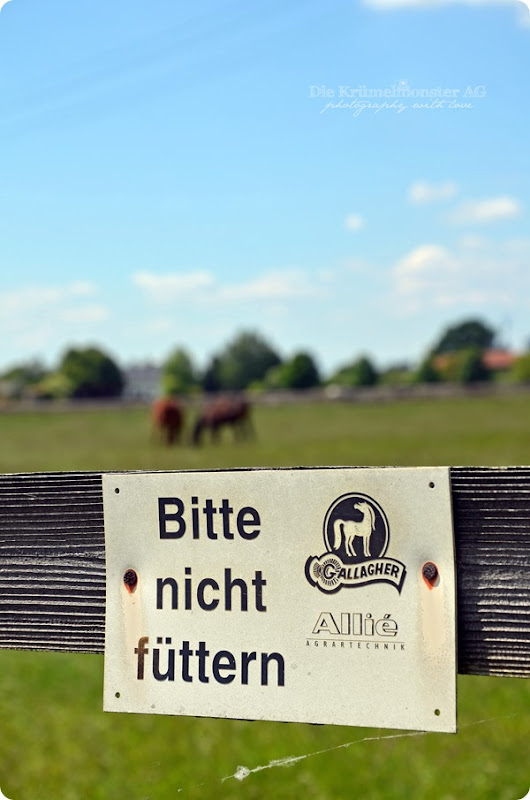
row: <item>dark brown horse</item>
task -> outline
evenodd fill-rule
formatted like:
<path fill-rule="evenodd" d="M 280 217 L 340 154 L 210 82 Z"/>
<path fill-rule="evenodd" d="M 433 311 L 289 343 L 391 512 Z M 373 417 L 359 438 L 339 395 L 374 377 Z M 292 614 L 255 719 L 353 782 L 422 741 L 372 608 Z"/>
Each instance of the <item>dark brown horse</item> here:
<path fill-rule="evenodd" d="M 157 400 L 153 403 L 151 411 L 153 430 L 154 433 L 159 435 L 167 445 L 171 445 L 179 440 L 182 429 L 184 416 L 182 408 L 178 402 L 172 398 L 164 397 Z"/>
<path fill-rule="evenodd" d="M 220 430 L 224 427 L 231 427 L 234 433 L 234 439 L 240 439 L 245 438 L 254 434 L 250 413 L 250 404 L 246 399 L 227 397 L 215 398 L 205 406 L 195 423 L 192 436 L 193 445 L 200 444 L 203 431 L 210 431 L 211 441 L 216 441 L 219 437 Z"/>

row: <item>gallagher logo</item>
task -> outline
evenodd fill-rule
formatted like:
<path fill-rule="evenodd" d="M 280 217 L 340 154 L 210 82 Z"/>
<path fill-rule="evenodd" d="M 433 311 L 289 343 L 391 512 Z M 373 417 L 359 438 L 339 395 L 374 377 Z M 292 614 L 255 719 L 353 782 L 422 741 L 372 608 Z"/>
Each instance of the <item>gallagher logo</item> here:
<path fill-rule="evenodd" d="M 325 516 L 323 527 L 323 534 L 326 551 L 323 555 L 309 557 L 305 566 L 305 573 L 309 583 L 325 593 L 335 593 L 343 587 L 355 587 L 380 582 L 391 583 L 400 593 L 406 574 L 405 565 L 399 561 L 385 557 L 389 542 L 389 527 L 387 517 L 378 503 L 368 496 L 358 493 L 350 493 L 341 496 L 332 503 Z"/>

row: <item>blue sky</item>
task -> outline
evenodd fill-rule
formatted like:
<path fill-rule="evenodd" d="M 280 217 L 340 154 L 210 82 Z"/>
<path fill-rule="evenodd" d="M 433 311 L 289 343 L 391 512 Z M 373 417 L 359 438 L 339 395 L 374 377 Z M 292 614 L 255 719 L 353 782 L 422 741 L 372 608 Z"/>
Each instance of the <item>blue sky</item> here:
<path fill-rule="evenodd" d="M 254 0 L 114 2 L 9 0 L 0 13 L 0 369 L 36 357 L 53 366 L 67 346 L 99 345 L 123 363 L 164 359 L 172 348 L 184 345 L 200 367 L 242 329 L 261 332 L 285 358 L 302 349 L 311 351 L 325 373 L 367 352 L 379 366 L 418 359 L 447 325 L 476 316 L 496 328 L 507 345 L 520 350 L 530 341 L 529 121 L 530 117 L 530 11 L 520 2 L 392 0 Z"/>

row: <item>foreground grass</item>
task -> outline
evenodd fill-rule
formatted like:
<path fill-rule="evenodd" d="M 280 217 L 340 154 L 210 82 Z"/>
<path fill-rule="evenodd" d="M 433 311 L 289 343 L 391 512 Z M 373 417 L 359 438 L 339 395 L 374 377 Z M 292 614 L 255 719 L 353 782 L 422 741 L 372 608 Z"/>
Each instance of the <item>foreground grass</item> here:
<path fill-rule="evenodd" d="M 338 798 L 414 798 L 518 800 L 530 787 L 530 768 L 528 758 L 530 686 L 526 680 L 459 677 L 459 735 L 455 736 L 433 734 L 372 740 L 376 737 L 391 737 L 394 732 L 338 727 L 101 713 L 103 660 L 100 656 L 2 651 L 0 655 L 0 787 L 11 800 L 63 800 L 116 798 L 165 800 L 174 797 L 180 788 L 191 798 L 291 798 L 301 796 L 323 800 Z M 186 445 L 168 450 L 150 441 L 148 413 L 139 409 L 10 415 L 0 416 L 0 471 L 5 472 L 51 470 L 182 469 L 247 466 L 355 464 L 435 465 L 440 464 L 521 464 L 530 462 L 530 397 L 412 402 L 378 406 L 320 405 L 255 409 L 256 440 L 236 445 L 227 437 L 216 447 L 208 443 L 198 451 Z M 242 782 L 230 777 L 240 765 L 252 769 L 280 758 L 306 756 L 290 766 L 257 771 Z"/>
<path fill-rule="evenodd" d="M 2 652 L 0 761 L 0 787 L 11 800 L 93 798 L 97 800 L 125 796 L 130 800 L 173 798 L 179 789 L 192 798 L 291 798 L 301 796 L 322 800 L 357 797 L 393 799 L 411 798 L 515 800 L 524 796 L 530 785 L 528 754 L 530 688 L 525 680 L 459 677 L 459 735 L 422 734 L 416 737 L 390 731 L 324 726 L 132 715 L 102 714 L 102 656 Z M 309 756 L 288 767 L 278 767 L 253 773 L 243 782 L 221 779 L 234 774 L 239 765 L 252 769 L 276 759 Z"/>

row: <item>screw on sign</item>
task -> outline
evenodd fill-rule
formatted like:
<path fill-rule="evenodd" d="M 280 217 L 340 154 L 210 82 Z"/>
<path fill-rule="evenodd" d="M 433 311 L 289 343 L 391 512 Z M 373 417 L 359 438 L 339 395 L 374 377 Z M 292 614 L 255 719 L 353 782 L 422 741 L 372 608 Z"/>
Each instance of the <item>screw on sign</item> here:
<path fill-rule="evenodd" d="M 138 576 L 135 570 L 129 569 L 123 574 L 123 581 L 128 591 L 131 593 L 133 592 L 138 582 Z"/>
<path fill-rule="evenodd" d="M 438 567 L 434 563 L 429 561 L 424 564 L 422 570 L 422 575 L 426 583 L 430 589 L 434 587 L 436 583 L 439 574 Z"/>

